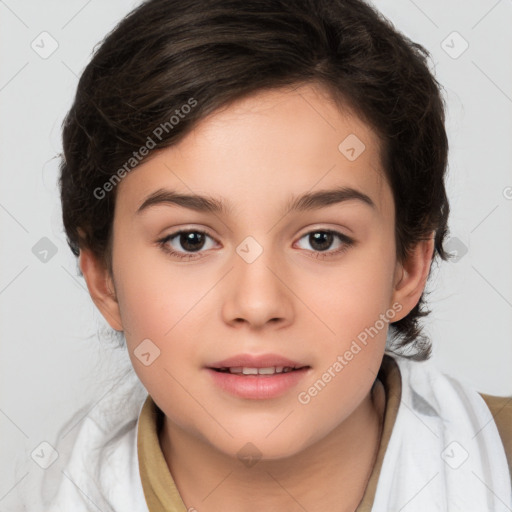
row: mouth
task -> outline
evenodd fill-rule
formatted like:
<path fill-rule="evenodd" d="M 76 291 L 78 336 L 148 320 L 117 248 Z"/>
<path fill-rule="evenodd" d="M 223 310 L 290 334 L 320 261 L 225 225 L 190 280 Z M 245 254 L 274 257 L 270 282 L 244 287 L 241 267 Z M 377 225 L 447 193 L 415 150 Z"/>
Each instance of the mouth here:
<path fill-rule="evenodd" d="M 244 399 L 257 400 L 266 400 L 283 396 L 299 386 L 310 372 L 312 367 L 276 354 L 255 355 L 251 354 L 240 354 L 207 366 L 206 369 L 217 389 L 236 397 Z"/>
<path fill-rule="evenodd" d="M 244 367 L 239 366 L 235 367 L 223 367 L 217 368 L 213 367 L 209 369 L 222 373 L 227 373 L 242 376 L 249 376 L 253 375 L 262 376 L 270 376 L 292 372 L 310 368 L 309 366 L 284 366 L 254 367 Z"/>

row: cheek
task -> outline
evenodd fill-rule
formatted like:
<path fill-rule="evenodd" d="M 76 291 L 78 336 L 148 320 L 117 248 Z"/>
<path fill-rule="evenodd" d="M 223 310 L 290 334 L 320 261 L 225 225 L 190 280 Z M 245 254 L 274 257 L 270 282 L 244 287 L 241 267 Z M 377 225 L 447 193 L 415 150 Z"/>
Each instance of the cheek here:
<path fill-rule="evenodd" d="M 138 256 L 132 252 L 130 257 L 119 256 L 116 261 L 116 286 L 121 314 L 127 336 L 161 339 L 165 337 L 182 318 L 194 314 L 194 309 L 206 291 L 207 286 L 201 276 L 191 270 L 182 269 L 167 262 L 164 255 L 159 255 L 154 251 L 147 251 L 141 250 Z"/>
<path fill-rule="evenodd" d="M 154 258 L 146 252 L 146 259 L 134 256 L 132 251 L 132 257 L 126 258 L 119 256 L 115 262 L 116 276 L 116 288 L 127 346 L 133 366 L 140 379 L 151 394 L 158 394 L 158 388 L 168 391 L 175 386 L 172 376 L 176 377 L 180 382 L 187 378 L 182 375 L 185 361 L 195 366 L 199 363 L 200 350 L 198 346 L 205 337 L 200 328 L 200 318 L 206 319 L 210 317 L 205 310 L 209 302 L 205 296 L 211 287 L 212 277 L 208 278 L 193 270 L 186 271 L 173 269 L 163 257 Z"/>
<path fill-rule="evenodd" d="M 297 395 L 297 407 L 298 415 L 304 423 L 311 422 L 321 426 L 315 428 L 315 435 L 320 438 L 347 418 L 369 392 L 377 375 L 385 348 L 388 328 L 395 315 L 395 310 L 390 306 L 391 289 L 389 272 L 392 265 L 392 259 L 387 260 L 369 254 L 360 256 L 357 264 L 349 265 L 342 271 L 334 273 L 331 280 L 325 282 L 326 288 L 309 297 L 322 322 L 314 322 L 316 328 L 320 327 L 327 335 L 315 336 L 318 349 L 318 359 L 314 374 L 309 382 L 305 382 Z"/>
<path fill-rule="evenodd" d="M 314 337 L 321 346 L 317 368 L 313 380 L 305 385 L 297 401 L 307 415 L 320 418 L 327 426 L 345 419 L 339 415 L 348 415 L 370 389 L 379 369 L 386 342 L 388 328 L 396 313 L 390 302 L 392 294 L 392 271 L 394 267 L 394 251 L 388 247 L 381 247 L 378 252 L 375 248 L 359 252 L 334 270 L 328 279 L 324 279 L 323 286 L 311 288 L 308 299 L 321 321 L 314 321 L 311 330 L 321 329 L 324 335 Z"/>
<path fill-rule="evenodd" d="M 316 276 L 314 280 L 307 279 L 302 280 L 300 295 L 308 298 L 306 302 L 316 314 L 323 324 L 316 322 L 316 327 L 320 326 L 328 339 L 332 342 L 335 338 L 345 343 L 358 335 L 362 330 L 376 322 L 390 307 L 390 300 L 392 296 L 392 285 L 394 265 L 393 253 L 382 248 L 378 250 L 369 250 L 355 252 L 343 260 L 339 266 L 333 266 L 331 271 L 320 277 Z"/>

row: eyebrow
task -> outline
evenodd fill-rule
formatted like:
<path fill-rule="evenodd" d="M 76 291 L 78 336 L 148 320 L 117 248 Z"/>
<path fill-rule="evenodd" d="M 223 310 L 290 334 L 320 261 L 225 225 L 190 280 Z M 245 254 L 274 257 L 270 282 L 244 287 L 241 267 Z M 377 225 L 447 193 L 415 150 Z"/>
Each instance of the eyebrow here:
<path fill-rule="evenodd" d="M 221 199 L 209 196 L 204 196 L 192 194 L 184 194 L 168 189 L 158 189 L 147 197 L 135 213 L 139 214 L 150 207 L 158 205 L 175 205 L 190 209 L 199 212 L 209 212 L 219 214 L 227 214 L 231 209 L 227 203 Z M 369 196 L 359 190 L 349 187 L 339 187 L 331 190 L 322 190 L 315 192 L 309 192 L 299 196 L 292 196 L 286 204 L 285 211 L 296 211 L 301 212 L 314 210 L 351 200 L 357 200 L 376 210 L 375 204 Z"/>

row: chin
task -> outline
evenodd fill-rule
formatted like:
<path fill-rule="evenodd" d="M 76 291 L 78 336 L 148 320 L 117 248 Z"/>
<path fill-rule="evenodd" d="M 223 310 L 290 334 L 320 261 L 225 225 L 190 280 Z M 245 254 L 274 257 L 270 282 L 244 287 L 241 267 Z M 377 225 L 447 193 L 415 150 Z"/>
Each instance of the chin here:
<path fill-rule="evenodd" d="M 311 445 L 313 441 L 304 438 L 304 433 L 301 433 L 300 437 L 291 436 L 284 428 L 282 434 L 273 433 L 268 436 L 268 431 L 263 432 L 259 431 L 248 432 L 243 436 L 237 436 L 233 439 L 229 440 L 228 445 L 219 446 L 217 443 L 216 448 L 228 456 L 233 458 L 237 458 L 248 467 L 257 462 L 269 462 L 283 460 L 287 458 L 292 457 L 300 453 Z"/>

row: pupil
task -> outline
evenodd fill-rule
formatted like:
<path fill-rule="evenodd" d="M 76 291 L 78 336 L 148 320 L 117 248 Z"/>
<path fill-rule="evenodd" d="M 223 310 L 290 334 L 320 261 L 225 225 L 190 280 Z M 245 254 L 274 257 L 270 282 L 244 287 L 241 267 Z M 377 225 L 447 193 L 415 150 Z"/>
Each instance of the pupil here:
<path fill-rule="evenodd" d="M 180 243 L 185 250 L 192 251 L 201 249 L 202 245 L 204 242 L 204 235 L 201 233 L 189 232 L 191 233 L 182 233 L 180 237 Z M 194 237 L 196 239 L 196 243 L 194 246 Z"/>
<path fill-rule="evenodd" d="M 312 247 L 320 251 L 328 249 L 332 243 L 333 236 L 332 233 L 324 232 L 318 232 L 310 235 L 310 242 Z M 315 244 L 320 245 L 320 246 L 315 247 Z"/>

